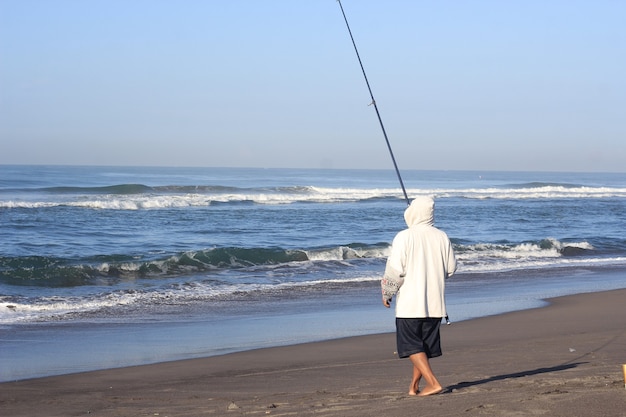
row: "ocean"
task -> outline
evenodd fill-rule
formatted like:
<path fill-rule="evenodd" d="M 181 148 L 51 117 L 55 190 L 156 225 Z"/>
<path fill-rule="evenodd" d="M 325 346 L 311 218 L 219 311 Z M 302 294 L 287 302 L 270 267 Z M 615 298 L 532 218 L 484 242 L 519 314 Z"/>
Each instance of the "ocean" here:
<path fill-rule="evenodd" d="M 253 169 L 230 168 L 33 166 L 0 165 L 0 381 L 5 381 L 213 355 L 251 349 L 366 334 L 394 331 L 393 311 L 382 307 L 379 285 L 391 241 L 404 224 L 403 211 L 407 207 L 394 170 Z M 487 172 L 469 171 L 402 171 L 408 196 L 431 195 L 436 199 L 435 224 L 451 238 L 460 268 L 447 284 L 447 307 L 452 322 L 544 305 L 546 297 L 626 288 L 626 173 Z"/>

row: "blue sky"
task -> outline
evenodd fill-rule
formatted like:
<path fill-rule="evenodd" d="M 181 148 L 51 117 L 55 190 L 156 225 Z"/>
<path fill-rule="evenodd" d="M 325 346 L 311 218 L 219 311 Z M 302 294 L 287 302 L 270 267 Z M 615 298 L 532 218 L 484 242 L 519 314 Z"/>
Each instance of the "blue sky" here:
<path fill-rule="evenodd" d="M 41 164 L 351 168 L 393 168 L 338 2 L 334 0 L 183 0 L 0 0 L 0 164 Z M 474 1 L 391 0 L 387 1 L 343 0 L 343 4 L 400 169 L 575 171 L 626 171 L 626 2 L 618 0 L 578 1 L 574 0 Z"/>

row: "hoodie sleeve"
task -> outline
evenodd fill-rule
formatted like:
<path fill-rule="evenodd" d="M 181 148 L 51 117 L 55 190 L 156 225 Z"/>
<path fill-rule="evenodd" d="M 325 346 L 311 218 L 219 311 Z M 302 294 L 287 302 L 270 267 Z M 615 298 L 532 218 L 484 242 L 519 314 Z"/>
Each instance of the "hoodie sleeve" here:
<path fill-rule="evenodd" d="M 452 245 L 450 241 L 448 241 L 448 248 L 447 255 L 448 253 L 447 262 L 447 276 L 446 278 L 451 276 L 456 272 L 457 268 L 457 264 L 456 259 Z"/>
<path fill-rule="evenodd" d="M 388 264 L 386 267 L 384 275 L 381 281 L 381 287 L 383 298 L 387 300 L 391 300 L 397 293 L 404 282 L 404 278 L 401 272 L 396 270 Z"/>
<path fill-rule="evenodd" d="M 381 287 L 383 298 L 390 301 L 397 293 L 404 282 L 405 273 L 404 268 L 405 263 L 402 255 L 403 251 L 399 248 L 400 244 L 400 240 L 397 236 L 393 241 L 390 256 L 388 257 L 384 274 L 381 280 Z"/>

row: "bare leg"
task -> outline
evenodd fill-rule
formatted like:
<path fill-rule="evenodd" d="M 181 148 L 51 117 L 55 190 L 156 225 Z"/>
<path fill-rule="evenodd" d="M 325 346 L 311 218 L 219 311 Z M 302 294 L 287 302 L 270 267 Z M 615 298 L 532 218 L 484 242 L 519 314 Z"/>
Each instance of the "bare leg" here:
<path fill-rule="evenodd" d="M 427 385 L 420 393 L 416 395 L 422 396 L 426 396 L 436 394 L 442 391 L 442 387 L 437 379 L 434 374 L 430 366 L 428 358 L 425 353 L 421 352 L 410 356 L 410 359 L 414 366 L 415 369 L 416 367 L 426 381 Z"/>
<path fill-rule="evenodd" d="M 421 371 L 415 366 L 413 366 L 413 375 L 411 383 L 408 394 L 411 396 L 416 396 L 419 392 L 419 383 L 421 379 L 422 375 Z"/>

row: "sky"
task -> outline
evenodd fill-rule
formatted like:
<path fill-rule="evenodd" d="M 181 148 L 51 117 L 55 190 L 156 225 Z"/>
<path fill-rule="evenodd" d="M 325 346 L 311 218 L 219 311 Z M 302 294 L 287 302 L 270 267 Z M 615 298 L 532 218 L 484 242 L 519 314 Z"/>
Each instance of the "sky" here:
<path fill-rule="evenodd" d="M 391 158 L 338 2 L 334 0 L 0 0 L 0 164 L 31 164 L 371 169 L 393 169 Z M 399 169 L 607 172 L 626 172 L 626 2 L 619 0 L 458 0 L 341 0 Z"/>

